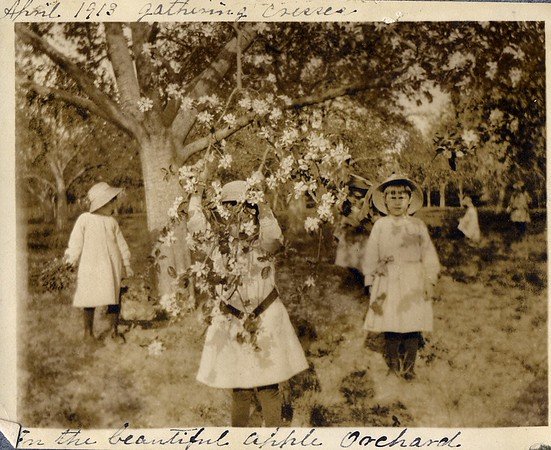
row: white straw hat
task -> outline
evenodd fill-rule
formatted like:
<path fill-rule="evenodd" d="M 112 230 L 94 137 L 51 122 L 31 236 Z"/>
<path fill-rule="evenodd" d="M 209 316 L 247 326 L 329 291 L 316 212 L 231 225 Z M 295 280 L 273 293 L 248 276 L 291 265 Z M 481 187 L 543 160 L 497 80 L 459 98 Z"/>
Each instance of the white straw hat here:
<path fill-rule="evenodd" d="M 124 190 L 121 188 L 111 187 L 108 183 L 104 182 L 99 182 L 94 185 L 89 189 L 88 193 L 88 197 L 90 201 L 90 212 L 94 212 L 106 204 L 115 197 L 120 194 Z"/>
<path fill-rule="evenodd" d="M 222 187 L 221 198 L 221 202 L 238 201 L 242 201 L 247 189 L 246 182 L 241 180 L 237 180 L 227 183 Z"/>
<path fill-rule="evenodd" d="M 413 214 L 421 208 L 423 204 L 423 193 L 419 186 L 413 181 L 403 176 L 393 174 L 376 187 L 373 192 L 373 202 L 376 208 L 381 212 L 385 214 L 389 214 L 385 204 L 384 195 L 385 188 L 390 185 L 401 184 L 405 184 L 411 188 L 411 200 L 408 209 L 408 214 Z"/>

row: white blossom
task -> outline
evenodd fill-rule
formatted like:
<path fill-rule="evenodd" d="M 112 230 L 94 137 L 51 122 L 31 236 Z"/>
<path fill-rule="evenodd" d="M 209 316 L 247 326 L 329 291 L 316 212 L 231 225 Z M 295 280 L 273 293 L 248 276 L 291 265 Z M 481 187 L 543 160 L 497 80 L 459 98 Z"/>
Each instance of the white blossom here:
<path fill-rule="evenodd" d="M 313 287 L 316 285 L 315 280 L 313 276 L 308 276 L 304 282 L 304 285 L 309 288 L 309 287 Z"/>
<path fill-rule="evenodd" d="M 319 218 L 311 217 L 307 217 L 304 224 L 306 231 L 309 232 L 318 230 L 320 222 Z"/>
<path fill-rule="evenodd" d="M 245 97 L 241 99 L 240 99 L 238 103 L 239 106 L 244 109 L 249 110 L 251 107 L 251 100 L 249 97 Z"/>
<path fill-rule="evenodd" d="M 308 169 L 308 165 L 305 159 L 300 158 L 297 162 L 298 165 L 300 170 L 307 171 Z"/>
<path fill-rule="evenodd" d="M 174 60 L 170 60 L 169 64 L 173 71 L 177 74 L 181 71 L 182 66 L 180 62 Z"/>
<path fill-rule="evenodd" d="M 175 294 L 164 294 L 160 300 L 160 305 L 169 315 L 173 317 L 177 317 L 181 313 L 181 309 L 177 302 Z"/>
<path fill-rule="evenodd" d="M 230 113 L 223 116 L 223 120 L 231 127 L 233 127 L 234 126 L 236 122 L 236 118 L 235 115 Z"/>
<path fill-rule="evenodd" d="M 269 112 L 269 106 L 267 102 L 267 101 L 259 99 L 254 99 L 252 102 L 252 108 L 255 113 L 262 116 Z"/>
<path fill-rule="evenodd" d="M 168 96 L 176 98 L 180 98 L 181 96 L 182 95 L 178 85 L 174 83 L 172 83 L 168 85 L 166 91 Z"/>
<path fill-rule="evenodd" d="M 203 111 L 197 115 L 197 118 L 198 122 L 199 122 L 206 125 L 210 125 L 213 119 L 213 115 L 207 111 Z"/>
<path fill-rule="evenodd" d="M 138 101 L 138 108 L 141 112 L 145 112 L 151 110 L 153 106 L 153 101 L 150 99 L 146 97 L 141 97 Z"/>
<path fill-rule="evenodd" d="M 177 239 L 174 234 L 174 230 L 169 230 L 164 236 L 160 236 L 159 238 L 159 242 L 164 245 L 169 246 L 177 241 Z"/>
<path fill-rule="evenodd" d="M 271 175 L 266 178 L 266 184 L 269 189 L 273 189 L 276 187 L 277 183 L 277 178 L 273 175 Z"/>
<path fill-rule="evenodd" d="M 272 121 L 276 121 L 280 118 L 282 117 L 282 112 L 280 108 L 275 108 L 270 112 L 269 119 Z"/>
<path fill-rule="evenodd" d="M 509 75 L 513 87 L 516 87 L 522 76 L 522 70 L 518 68 L 514 68 L 510 70 Z"/>
<path fill-rule="evenodd" d="M 163 353 L 165 349 L 163 344 L 162 342 L 158 340 L 154 340 L 147 347 L 149 355 L 153 356 L 157 356 Z"/>
<path fill-rule="evenodd" d="M 195 276 L 199 278 L 204 277 L 207 275 L 208 271 L 206 264 L 202 262 L 197 261 L 190 266 L 190 270 Z"/>
<path fill-rule="evenodd" d="M 478 142 L 479 138 L 477 134 L 474 130 L 465 130 L 462 134 L 462 140 L 468 145 L 474 144 Z"/>
<path fill-rule="evenodd" d="M 504 117 L 504 113 L 500 110 L 496 108 L 491 111 L 489 118 L 491 122 L 496 123 L 500 122 L 502 121 Z"/>
<path fill-rule="evenodd" d="M 293 187 L 294 191 L 294 198 L 297 199 L 301 198 L 304 192 L 308 191 L 308 187 L 306 183 L 302 181 L 298 181 L 300 182 L 295 182 Z"/>
<path fill-rule="evenodd" d="M 493 61 L 487 63 L 488 69 L 485 74 L 489 79 L 493 80 L 497 72 L 497 66 L 498 66 L 497 62 L 493 62 Z"/>
<path fill-rule="evenodd" d="M 318 206 L 317 211 L 318 215 L 321 220 L 328 221 L 332 221 L 333 217 L 331 210 L 331 206 L 330 205 L 326 203 L 322 203 L 322 204 Z"/>
<path fill-rule="evenodd" d="M 182 196 L 178 196 L 174 201 L 170 209 L 169 207 L 168 214 L 169 218 L 174 219 L 178 219 L 179 216 L 178 211 L 180 206 L 183 201 L 183 197 Z"/>
<path fill-rule="evenodd" d="M 220 158 L 218 167 L 223 169 L 227 169 L 231 166 L 233 159 L 232 155 L 228 154 L 225 154 Z"/>
<path fill-rule="evenodd" d="M 152 53 L 151 53 L 153 46 L 151 43 L 144 43 L 142 46 L 142 53 L 150 57 Z"/>
<path fill-rule="evenodd" d="M 246 196 L 246 201 L 254 205 L 265 202 L 264 201 L 264 195 L 263 191 L 257 190 L 252 190 L 254 191 L 249 191 Z"/>
<path fill-rule="evenodd" d="M 250 220 L 241 224 L 240 231 L 245 233 L 248 236 L 253 236 L 256 231 L 256 226 L 254 222 L 255 221 Z"/>
<path fill-rule="evenodd" d="M 191 110 L 193 106 L 193 99 L 192 99 L 189 97 L 184 97 L 181 101 L 181 107 L 185 110 Z"/>

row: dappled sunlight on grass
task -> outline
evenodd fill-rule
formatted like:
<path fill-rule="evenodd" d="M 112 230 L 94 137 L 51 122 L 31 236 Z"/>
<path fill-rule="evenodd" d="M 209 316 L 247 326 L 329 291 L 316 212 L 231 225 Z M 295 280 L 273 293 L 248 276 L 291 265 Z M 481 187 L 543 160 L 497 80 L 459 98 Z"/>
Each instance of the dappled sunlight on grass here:
<path fill-rule="evenodd" d="M 323 241 L 321 262 L 316 263 L 317 242 L 312 238 L 287 236 L 294 250 L 280 256 L 278 263 L 278 286 L 311 365 L 310 369 L 282 385 L 291 404 L 285 408 L 289 426 L 396 426 L 465 427 L 545 425 L 547 421 L 547 262 L 544 231 L 529 235 L 521 242 L 509 242 L 501 230 L 488 232 L 480 246 L 469 246 L 461 239 L 447 237 L 446 227 L 441 227 L 434 241 L 445 267 L 437 289 L 434 307 L 435 331 L 425 336 L 426 343 L 417 360 L 416 379 L 409 382 L 388 374 L 376 335 L 367 339 L 362 327 L 368 304 L 360 283 L 344 269 L 331 265 L 335 246 L 329 237 Z M 61 253 L 64 246 L 41 224 L 32 229 L 29 262 L 30 295 L 20 299 L 22 308 L 20 374 L 22 423 L 37 427 L 118 427 L 126 420 L 134 427 L 160 427 L 188 425 L 223 426 L 229 424 L 230 398 L 228 391 L 208 388 L 195 380 L 204 337 L 204 328 L 194 311 L 175 324 L 152 315 L 147 321 L 124 321 L 125 344 L 106 339 L 91 345 L 84 344 L 81 311 L 72 307 L 70 289 L 52 293 L 39 289 L 35 283 L 42 264 Z M 143 271 L 148 246 L 144 216 L 126 216 L 120 221 L 131 247 L 137 271 Z M 152 307 L 146 290 L 139 286 L 132 291 L 132 301 Z M 147 346 L 155 340 L 163 342 L 164 352 L 151 355 Z M 108 328 L 104 315 L 98 314 L 97 334 Z M 313 274 L 316 285 L 304 287 L 306 277 Z M 259 413 L 253 414 L 252 425 L 261 425 Z M 43 237 L 48 241 L 46 246 L 39 243 Z"/>

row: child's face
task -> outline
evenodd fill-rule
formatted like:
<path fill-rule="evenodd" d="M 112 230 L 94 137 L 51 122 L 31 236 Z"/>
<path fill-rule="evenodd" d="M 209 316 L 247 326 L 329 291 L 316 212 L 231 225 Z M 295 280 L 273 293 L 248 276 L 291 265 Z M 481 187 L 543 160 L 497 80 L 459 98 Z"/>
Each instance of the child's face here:
<path fill-rule="evenodd" d="M 385 189 L 385 203 L 390 214 L 394 216 L 400 216 L 405 214 L 409 206 L 410 200 L 410 194 L 405 186 L 401 186 L 391 186 Z"/>

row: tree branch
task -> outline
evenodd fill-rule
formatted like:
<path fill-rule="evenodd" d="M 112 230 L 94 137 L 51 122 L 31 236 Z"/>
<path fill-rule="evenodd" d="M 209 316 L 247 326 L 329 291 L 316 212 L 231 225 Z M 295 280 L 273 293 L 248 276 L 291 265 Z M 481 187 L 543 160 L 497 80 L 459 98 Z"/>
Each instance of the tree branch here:
<path fill-rule="evenodd" d="M 38 175 L 34 174 L 27 174 L 23 176 L 26 179 L 34 179 L 50 187 L 55 191 L 56 187 L 54 183 L 47 179 Z"/>
<path fill-rule="evenodd" d="M 132 130 L 125 128 L 125 123 L 121 123 L 114 117 L 108 114 L 102 109 L 97 106 L 94 102 L 86 98 L 75 95 L 69 92 L 54 88 L 48 87 L 32 82 L 24 82 L 19 85 L 42 96 L 52 96 L 57 99 L 61 100 L 78 108 L 84 109 L 116 125 L 124 131 L 133 136 Z"/>
<path fill-rule="evenodd" d="M 291 101 L 291 104 L 286 107 L 286 109 L 300 109 L 306 106 L 320 103 L 340 96 L 351 95 L 363 90 L 382 89 L 389 87 L 390 83 L 385 82 L 379 83 L 360 82 L 327 90 L 323 93 L 319 94 L 301 97 Z M 217 131 L 206 137 L 201 138 L 185 146 L 178 150 L 179 156 L 185 161 L 194 154 L 207 148 L 209 144 L 220 141 L 232 135 L 255 120 L 262 117 L 252 112 L 237 119 L 233 126 L 224 128 Z"/>
<path fill-rule="evenodd" d="M 22 24 L 18 24 L 15 28 L 16 34 L 21 40 L 30 45 L 35 49 L 46 55 L 63 71 L 74 80 L 96 106 L 96 112 L 99 108 L 102 112 L 101 116 L 112 122 L 128 133 L 136 137 L 143 137 L 144 131 L 140 124 L 134 118 L 127 116 L 111 98 L 96 87 L 90 76 L 85 73 L 73 62 L 67 57 L 52 46 L 44 39 L 32 31 L 26 26 Z"/>
<path fill-rule="evenodd" d="M 107 48 L 107 53 L 112 66 L 117 84 L 118 90 L 121 96 L 121 106 L 123 110 L 128 112 L 138 120 L 142 119 L 143 115 L 138 108 L 138 102 L 140 98 L 140 89 L 127 42 L 122 30 L 122 24 L 115 22 L 105 22 L 105 28 Z"/>
<path fill-rule="evenodd" d="M 191 85 L 190 89 L 187 94 L 188 97 L 195 99 L 208 92 L 209 88 L 218 84 L 222 79 L 233 64 L 237 53 L 237 38 L 233 38 L 223 48 L 208 68 L 203 71 L 197 79 L 196 83 Z M 168 123 L 172 123 L 172 129 L 175 143 L 177 147 L 181 146 L 184 142 L 192 128 L 195 122 L 197 113 L 194 109 L 190 111 L 181 109 L 180 104 L 177 109 L 177 113 L 174 118 L 168 117 L 166 119 Z M 241 31 L 241 45 L 240 50 L 244 51 L 252 44 L 257 34 L 253 29 L 253 25 L 247 24 Z"/>

